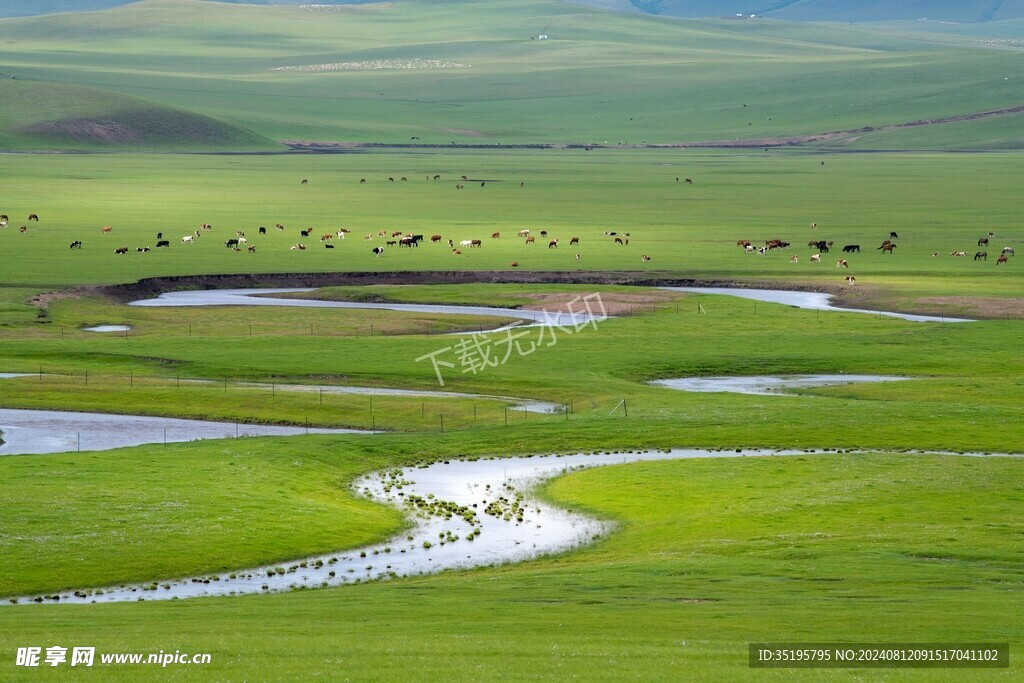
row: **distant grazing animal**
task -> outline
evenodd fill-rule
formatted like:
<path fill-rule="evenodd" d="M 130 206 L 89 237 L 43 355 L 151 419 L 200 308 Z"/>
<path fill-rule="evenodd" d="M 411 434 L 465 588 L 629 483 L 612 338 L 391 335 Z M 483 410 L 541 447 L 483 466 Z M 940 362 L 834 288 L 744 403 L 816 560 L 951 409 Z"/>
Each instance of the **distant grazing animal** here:
<path fill-rule="evenodd" d="M 979 239 L 977 243 L 977 246 L 981 247 L 982 246 L 988 246 L 989 244 L 989 239 L 986 237 L 984 237 Z"/>
<path fill-rule="evenodd" d="M 79 240 L 75 240 L 70 243 L 70 249 L 81 249 L 82 247 L 82 242 Z"/>
<path fill-rule="evenodd" d="M 162 232 L 158 232 L 156 236 L 157 241 L 158 240 L 163 238 L 163 234 Z"/>
<path fill-rule="evenodd" d="M 308 179 L 304 179 L 306 178 L 302 179 L 300 184 L 302 184 L 304 185 L 308 183 Z"/>
<path fill-rule="evenodd" d="M 107 234 L 112 232 L 112 227 L 110 226 L 105 226 L 101 228 L 101 233 L 103 234 Z"/>
<path fill-rule="evenodd" d="M 651 261 L 651 257 L 648 255 L 642 255 L 642 262 L 647 262 Z"/>
<path fill-rule="evenodd" d="M 30 221 L 34 221 L 38 222 L 39 218 L 37 214 L 33 213 L 31 213 L 30 215 L 29 213 L 27 220 Z"/>
<path fill-rule="evenodd" d="M 1006 254 L 1001 254 L 997 259 L 996 265 L 1007 263 L 1008 262 L 1008 258 Z"/>
<path fill-rule="evenodd" d="M 967 255 L 967 251 L 959 251 L 955 250 L 950 253 L 950 256 L 958 257 Z"/>
<path fill-rule="evenodd" d="M 545 237 L 548 235 L 548 231 L 546 230 L 541 230 L 539 234 L 540 234 L 541 237 Z"/>
<path fill-rule="evenodd" d="M 441 177 L 442 176 L 438 174 L 433 176 L 433 180 L 439 180 Z"/>
<path fill-rule="evenodd" d="M 846 259 L 838 259 L 836 265 L 836 267 L 848 268 L 849 267 L 848 263 Z"/>
<path fill-rule="evenodd" d="M 519 265 L 518 261 L 514 261 L 511 263 L 511 267 L 518 267 Z"/>
<path fill-rule="evenodd" d="M 284 227 L 283 224 L 278 223 L 276 224 L 275 225 L 276 229 L 283 231 L 285 229 L 285 225 Z"/>
<path fill-rule="evenodd" d="M 898 235 L 895 231 L 889 233 L 891 234 L 889 235 L 890 239 L 898 239 Z"/>
<path fill-rule="evenodd" d="M 431 243 L 437 243 L 441 241 L 443 237 L 439 234 L 433 234 L 430 239 Z"/>
<path fill-rule="evenodd" d="M 573 236 L 570 240 L 570 246 L 577 245 L 579 244 L 579 237 L 578 237 Z"/>
<path fill-rule="evenodd" d="M 471 246 L 472 242 L 472 240 L 462 240 L 460 243 L 460 247 L 467 247 Z"/>
<path fill-rule="evenodd" d="M 817 226 L 816 222 L 812 222 L 809 227 L 813 230 L 817 228 Z"/>
<path fill-rule="evenodd" d="M 150 249 L 147 245 L 147 247 L 137 247 L 136 250 L 139 253 L 147 253 L 151 250 Z"/>
<path fill-rule="evenodd" d="M 480 187 L 485 187 L 485 183 L 483 180 L 480 184 Z"/>
<path fill-rule="evenodd" d="M 845 279 L 847 285 L 852 286 L 856 285 L 856 280 L 855 276 L 850 275 L 852 276 L 847 276 Z"/>
<path fill-rule="evenodd" d="M 374 253 L 378 257 L 383 255 L 385 250 L 384 247 L 375 247 L 372 249 L 372 253 Z"/>
<path fill-rule="evenodd" d="M 232 238 L 225 241 L 225 246 L 229 248 L 233 247 L 237 247 L 239 244 L 239 239 L 235 238 Z"/>
<path fill-rule="evenodd" d="M 467 181 L 468 179 L 469 178 L 465 175 L 462 175 L 461 178 L 463 181 Z"/>
<path fill-rule="evenodd" d="M 551 240 L 548 245 L 549 249 L 558 247 L 558 241 L 559 241 L 556 237 L 556 239 Z"/>
<path fill-rule="evenodd" d="M 472 248 L 479 247 L 482 245 L 482 241 L 478 239 L 474 239 L 470 241 L 470 247 Z"/>
<path fill-rule="evenodd" d="M 531 230 L 527 229 L 522 229 L 524 230 L 520 230 L 517 234 L 517 237 L 525 237 L 529 236 Z"/>
<path fill-rule="evenodd" d="M 849 253 L 860 252 L 860 244 L 851 244 L 843 247 L 842 252 L 845 253 Z"/>
<path fill-rule="evenodd" d="M 887 243 L 889 244 L 884 244 L 877 249 L 884 251 L 882 253 L 891 253 L 896 247 L 896 245 L 892 243 Z"/>
<path fill-rule="evenodd" d="M 1007 246 L 1002 248 L 1001 254 L 1004 255 L 1008 255 L 1013 256 L 1014 254 L 1014 250 L 1011 246 Z"/>
<path fill-rule="evenodd" d="M 247 249 L 248 253 L 255 253 L 256 249 L 256 245 L 248 245 Z"/>
<path fill-rule="evenodd" d="M 406 177 L 402 177 L 400 178 L 401 182 L 407 182 L 407 178 Z"/>
<path fill-rule="evenodd" d="M 200 227 L 202 231 L 211 231 L 212 229 L 212 225 L 208 223 L 202 223 Z"/>
<path fill-rule="evenodd" d="M 745 249 L 747 246 L 751 245 L 751 240 L 742 239 L 737 241 L 736 245 L 741 247 Z"/>
<path fill-rule="evenodd" d="M 261 225 L 258 229 L 258 234 L 263 235 L 267 233 L 266 227 L 262 226 Z"/>
<path fill-rule="evenodd" d="M 751 253 L 755 251 L 755 249 L 753 245 L 748 243 L 744 248 L 744 252 Z"/>
<path fill-rule="evenodd" d="M 500 237 L 500 232 L 495 232 L 491 234 L 491 239 L 499 239 Z"/>
<path fill-rule="evenodd" d="M 326 243 L 325 242 L 324 247 L 329 249 L 333 249 L 336 247 L 332 244 L 330 243 Z"/>
<path fill-rule="evenodd" d="M 360 185 L 361 184 L 365 184 L 366 180 L 367 179 L 363 178 L 359 180 Z"/>
<path fill-rule="evenodd" d="M 306 250 L 306 245 L 302 243 L 298 243 L 289 248 L 291 249 L 289 250 Z"/>
<path fill-rule="evenodd" d="M 403 235 L 402 231 L 393 231 L 390 236 L 393 238 L 396 237 L 400 237 Z M 382 234 L 381 236 L 386 236 Z"/>
<path fill-rule="evenodd" d="M 8 221 L 6 220 L 0 220 L 0 228 L 4 228 L 7 227 L 8 223 Z"/>
<path fill-rule="evenodd" d="M 119 247 L 115 249 L 115 254 L 127 254 L 128 250 L 128 247 L 124 246 L 123 247 Z"/>
<path fill-rule="evenodd" d="M 614 243 L 620 245 L 624 245 L 623 239 L 618 237 L 614 237 Z"/>
<path fill-rule="evenodd" d="M 457 249 L 453 249 L 452 252 L 455 255 L 460 255 L 462 254 L 461 250 Z"/>
<path fill-rule="evenodd" d="M 324 242 L 332 240 L 334 236 L 333 233 L 324 233 L 321 237 L 319 241 Z"/>
<path fill-rule="evenodd" d="M 20 233 L 24 234 L 25 233 L 27 232 L 27 226 L 21 226 L 19 229 Z"/>
<path fill-rule="evenodd" d="M 690 178 L 685 178 L 684 181 L 685 184 L 693 184 L 693 180 Z"/>
<path fill-rule="evenodd" d="M 450 239 L 448 240 L 447 240 L 449 248 L 453 248 L 454 246 L 454 241 Z"/>
<path fill-rule="evenodd" d="M 346 229 L 342 228 L 336 232 L 336 236 L 340 238 L 341 239 L 345 239 L 346 234 L 351 231 Z"/>
<path fill-rule="evenodd" d="M 6 214 L 0 214 L 0 221 L 7 222 L 9 221 L 9 216 Z"/>
<path fill-rule="evenodd" d="M 395 182 L 393 177 L 388 177 L 388 181 L 391 182 Z"/>
<path fill-rule="evenodd" d="M 388 247 L 395 246 L 399 243 L 398 242 L 394 240 L 390 240 L 384 244 Z"/>
<path fill-rule="evenodd" d="M 814 254 L 810 256 L 810 262 L 815 263 L 819 263 L 821 259 L 821 255 L 819 254 Z"/>
<path fill-rule="evenodd" d="M 303 237 L 309 237 L 311 232 L 312 232 L 312 228 L 310 228 L 306 230 L 300 230 L 300 235 Z"/>
<path fill-rule="evenodd" d="M 245 232 L 240 230 L 236 230 L 236 237 L 242 238 L 240 237 L 245 237 Z"/>
<path fill-rule="evenodd" d="M 168 248 L 170 243 L 169 244 L 169 240 L 158 240 L 155 246 L 155 248 Z"/>
<path fill-rule="evenodd" d="M 795 254 L 791 257 L 790 262 L 793 263 L 798 263 L 799 259 L 798 255 L 795 255 Z"/>
<path fill-rule="evenodd" d="M 580 261 L 582 257 L 580 253 L 576 253 L 575 255 L 575 259 L 578 261 Z"/>
<path fill-rule="evenodd" d="M 464 185 L 460 184 L 456 184 L 455 189 L 459 190 L 464 189 Z"/>
<path fill-rule="evenodd" d="M 525 244 L 530 244 L 535 242 L 535 238 L 532 236 L 528 236 L 525 241 Z"/>
<path fill-rule="evenodd" d="M 987 251 L 978 251 L 974 256 L 973 261 L 982 260 L 987 261 Z"/>
<path fill-rule="evenodd" d="M 192 242 L 194 238 L 192 235 L 187 235 L 181 238 L 183 239 L 181 240 L 183 244 L 187 244 Z"/>
<path fill-rule="evenodd" d="M 399 247 L 414 247 L 418 246 L 418 243 L 410 237 L 402 237 L 398 242 Z"/>

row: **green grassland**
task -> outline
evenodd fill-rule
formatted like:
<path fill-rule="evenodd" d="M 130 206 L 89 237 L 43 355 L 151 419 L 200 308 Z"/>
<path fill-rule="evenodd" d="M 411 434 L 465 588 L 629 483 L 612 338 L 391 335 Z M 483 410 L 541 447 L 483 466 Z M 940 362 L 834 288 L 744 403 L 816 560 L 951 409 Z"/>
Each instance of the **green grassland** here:
<path fill-rule="evenodd" d="M 1021 104 L 1015 53 L 967 36 L 944 35 L 937 43 L 932 34 L 857 26 L 706 20 L 682 21 L 605 12 L 561 2 L 403 2 L 345 6 L 316 11 L 296 6 L 258 7 L 186 0 L 147 0 L 110 11 L 3 20 L 0 24 L 0 58 L 4 74 L 15 74 L 21 89 L 40 89 L 40 96 L 8 98 L 4 106 L 14 110 L 0 144 L 17 150 L 63 145 L 94 148 L 100 140 L 43 139 L 24 131 L 20 120 L 36 117 L 39 123 L 65 122 L 79 97 L 61 86 L 89 87 L 98 99 L 108 90 L 144 100 L 170 123 L 182 109 L 237 128 L 224 128 L 220 140 L 202 137 L 209 149 L 249 148 L 265 139 L 491 144 L 532 143 L 639 144 L 777 138 L 962 115 Z M 1021 147 L 1020 115 L 1015 126 L 994 140 L 987 126 L 975 121 L 920 143 L 942 147 Z M 356 65 L 342 70 L 316 68 L 336 64 Z M 119 111 L 118 98 L 111 98 L 110 111 Z M 194 146 L 194 139 L 185 135 L 182 146 Z M 543 32 L 549 40 L 530 40 Z"/>
<path fill-rule="evenodd" d="M 1024 386 L 1019 367 L 1023 291 L 1018 256 L 996 265 L 1002 246 L 1020 247 L 1021 113 L 895 130 L 885 126 L 1021 105 L 1013 23 L 974 28 L 686 21 L 614 14 L 558 2 L 394 2 L 317 10 L 172 0 L 147 0 L 110 11 L 0 21 L 0 148 L 5 149 L 0 234 L 0 371 L 34 374 L 0 381 L 0 406 L 192 417 L 242 422 L 371 428 L 387 434 L 251 438 L 0 459 L 0 597 L 218 572 L 357 547 L 402 529 L 401 515 L 354 495 L 350 484 L 367 471 L 454 458 L 691 447 L 807 450 L 806 455 L 650 463 L 582 471 L 544 484 L 545 499 L 616 522 L 616 531 L 591 547 L 520 564 L 288 594 L 115 605 L 3 605 L 0 609 L 0 679 L 20 680 L 55 674 L 12 666 L 18 646 L 95 646 L 102 651 L 212 652 L 213 666 L 164 668 L 160 679 L 197 680 L 965 680 L 958 670 L 754 672 L 746 667 L 748 641 L 1010 642 L 1012 668 L 984 674 L 998 681 L 1021 678 L 1021 457 L 953 455 L 1021 453 Z M 328 287 L 303 297 L 536 307 L 557 294 L 640 298 L 635 308 L 588 328 L 524 332 L 529 353 L 512 353 L 513 331 L 476 334 L 504 358 L 476 372 L 457 362 L 442 374 L 447 390 L 563 403 L 557 415 L 508 410 L 508 401 L 283 392 L 283 384 L 335 384 L 440 390 L 432 364 L 420 361 L 504 320 L 366 310 L 267 308 L 156 309 L 129 306 L 107 287 L 158 277 L 205 276 L 176 284 L 196 289 L 224 274 L 280 284 L 363 272 L 368 286 Z M 975 323 L 913 323 L 881 316 L 806 310 L 709 295 L 670 295 L 614 284 L 626 280 L 735 282 L 836 292 L 850 306 L 978 317 Z M 907 381 L 822 388 L 791 396 L 685 393 L 646 384 L 657 378 L 794 373 L 901 374 Z M 800 148 L 695 149 L 642 147 L 654 143 L 779 138 L 874 127 Z M 284 154 L 281 139 L 434 144 L 419 148 L 354 147 L 337 154 Z M 384 248 L 380 231 L 444 236 L 441 244 Z M 600 281 L 576 285 L 506 281 L 549 272 Z M 608 144 L 590 148 L 460 148 L 462 144 Z M 788 250 L 748 255 L 735 242 L 792 241 Z M 98 335 L 82 329 L 95 324 L 129 324 L 129 334 Z M 811 239 L 835 242 L 820 264 L 809 263 Z M 274 70 L 355 61 L 357 71 Z M 149 679 L 150 671 L 105 670 L 111 678 Z M 256 252 L 224 247 L 241 230 Z M 344 227 L 351 231 L 327 250 L 319 239 Z M 876 250 L 892 231 L 899 234 L 893 255 Z M 970 258 L 991 232 L 988 261 Z M 446 241 L 482 240 L 453 254 Z M 214 228 L 184 245 L 203 222 Z M 536 245 L 514 236 L 529 228 Z M 65 666 L 60 678 L 86 677 Z"/>

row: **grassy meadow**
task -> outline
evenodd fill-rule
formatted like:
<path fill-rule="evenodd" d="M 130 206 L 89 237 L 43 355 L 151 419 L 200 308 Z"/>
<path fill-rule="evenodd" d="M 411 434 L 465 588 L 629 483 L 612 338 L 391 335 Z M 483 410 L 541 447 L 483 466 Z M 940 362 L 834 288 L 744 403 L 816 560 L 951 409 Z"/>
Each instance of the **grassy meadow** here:
<path fill-rule="evenodd" d="M 93 670 L 14 667 L 19 646 L 95 646 L 100 652 L 211 652 L 210 667 L 104 668 L 110 679 L 222 680 L 1020 680 L 1024 640 L 1021 506 L 1024 385 L 1019 368 L 1024 288 L 1018 254 L 997 265 L 1002 247 L 1024 248 L 1019 218 L 1021 113 L 891 130 L 890 125 L 1019 106 L 1020 78 L 1012 30 L 672 19 L 614 14 L 560 2 L 397 2 L 320 8 L 148 0 L 107 12 L 0 20 L 0 147 L 5 153 L 0 206 L 0 371 L 32 375 L 0 380 L 0 407 L 86 411 L 378 430 L 386 433 L 231 439 L 89 452 L 0 457 L 0 610 L 0 679 L 87 678 Z M 398 534 L 408 522 L 396 511 L 356 495 L 350 484 L 364 473 L 442 459 L 681 448 L 805 450 L 801 456 L 720 458 L 602 467 L 543 483 L 544 500 L 615 522 L 615 531 L 592 546 L 528 562 L 328 589 L 232 598 L 102 605 L 8 604 L 17 596 L 209 574 L 354 548 Z M 541 308 L 598 292 L 618 315 L 581 329 L 487 332 L 505 319 L 386 311 L 257 307 L 151 308 L 125 305 L 139 279 L 169 277 L 159 287 L 204 288 L 221 274 L 269 284 L 338 280 L 302 297 Z M 1009 670 L 750 670 L 747 642 L 1010 642 Z M 917 323 L 862 313 L 815 311 L 712 295 L 668 293 L 625 283 L 686 280 L 829 291 L 847 306 L 978 318 L 970 323 Z M 901 375 L 905 381 L 818 388 L 787 396 L 681 392 L 647 384 L 661 378 L 808 373 Z M 490 398 L 375 396 L 286 391 L 288 383 L 441 390 L 433 366 L 416 358 L 447 352 L 443 388 Z M 771 140 L 867 127 L 840 139 L 743 149 L 652 147 L 686 142 Z M 284 139 L 433 146 L 347 148 L 336 154 L 285 153 Z M 500 362 L 473 373 L 452 354 L 465 339 L 490 343 Z M 386 246 L 394 232 L 443 236 L 416 248 Z M 556 415 L 520 411 L 511 396 L 563 405 Z M 792 245 L 760 256 L 736 245 L 778 238 Z M 85 327 L 128 324 L 129 333 L 96 334 Z M 834 242 L 814 264 L 809 240 Z M 248 240 L 237 253 L 224 245 L 241 230 Z M 548 273 L 594 282 L 557 285 Z M 876 248 L 897 232 L 892 255 Z"/>

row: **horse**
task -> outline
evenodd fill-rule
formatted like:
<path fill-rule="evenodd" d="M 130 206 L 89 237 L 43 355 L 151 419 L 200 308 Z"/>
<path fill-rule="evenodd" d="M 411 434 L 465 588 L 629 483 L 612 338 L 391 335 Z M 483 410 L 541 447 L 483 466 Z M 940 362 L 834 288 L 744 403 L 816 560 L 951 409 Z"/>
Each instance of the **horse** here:
<path fill-rule="evenodd" d="M 973 261 L 983 260 L 987 261 L 987 251 L 978 251 L 974 256 Z"/>

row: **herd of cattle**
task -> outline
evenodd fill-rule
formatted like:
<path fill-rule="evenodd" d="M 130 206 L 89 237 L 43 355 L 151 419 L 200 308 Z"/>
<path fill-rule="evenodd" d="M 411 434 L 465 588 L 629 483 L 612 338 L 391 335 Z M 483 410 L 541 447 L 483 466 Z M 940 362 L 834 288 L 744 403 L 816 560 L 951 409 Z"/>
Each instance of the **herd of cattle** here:
<path fill-rule="evenodd" d="M 765 240 L 764 245 L 755 247 L 754 243 L 746 239 L 740 239 L 735 243 L 747 253 L 754 253 L 765 255 L 774 250 L 786 249 L 792 246 L 790 242 L 775 238 Z M 810 263 L 821 263 L 822 254 L 828 254 L 834 245 L 834 241 L 813 239 L 807 243 L 807 247 L 817 251 L 808 258 Z M 875 249 L 885 254 L 893 254 L 897 247 L 896 240 L 900 237 L 894 231 Z M 1013 247 L 1005 246 L 996 261 L 997 265 L 1008 263 L 1008 257 L 1015 255 Z M 841 250 L 843 254 L 861 253 L 861 244 L 847 244 Z M 978 247 L 988 246 L 990 238 L 995 234 L 989 231 L 988 236 L 978 239 Z M 836 268 L 849 268 L 851 263 L 845 258 L 837 258 Z M 987 261 L 987 251 L 977 251 L 974 256 L 975 261 Z M 967 251 L 953 250 L 949 256 L 967 256 Z M 848 275 L 845 279 L 848 285 L 856 285 L 856 278 Z M 789 259 L 791 263 L 799 263 L 799 255 L 792 255 Z M 817 229 L 817 223 L 810 223 L 811 230 Z M 938 256 L 939 252 L 932 252 L 931 256 Z"/>
<path fill-rule="evenodd" d="M 428 238 L 423 234 L 381 230 L 376 233 L 369 233 L 364 236 L 364 241 L 384 240 L 384 246 L 373 246 L 370 252 L 379 257 L 384 255 L 390 247 L 418 248 Z M 764 241 L 764 246 L 756 246 L 751 240 L 742 239 L 735 242 L 744 252 L 765 255 L 773 251 L 789 249 L 791 242 L 774 238 Z M 452 254 L 461 255 L 464 249 L 477 249 L 483 246 L 483 239 L 446 240 L 440 233 L 429 236 L 430 244 L 446 243 Z M 224 241 L 225 248 L 237 252 L 256 253 L 256 244 L 250 243 L 244 231 L 238 229 L 233 236 Z M 807 242 L 807 247 L 816 251 L 807 259 L 811 263 L 821 263 L 823 254 L 828 254 L 834 246 L 833 240 L 813 239 Z M 335 249 L 334 240 L 343 240 L 351 231 L 345 228 L 335 231 L 322 233 L 318 239 L 325 249 Z M 199 228 L 181 237 L 181 245 L 190 245 L 214 229 L 210 223 L 202 223 Z M 629 247 L 630 232 L 605 231 L 603 236 L 616 246 Z M 894 231 L 875 249 L 885 254 L 893 254 L 897 247 L 898 234 Z M 1006 264 L 1014 254 L 1013 246 L 1004 246 L 996 260 L 996 265 Z M 529 229 L 521 229 L 515 235 L 526 245 L 536 244 L 536 238 Z M 548 250 L 560 247 L 560 238 L 550 237 L 547 230 L 539 230 L 539 236 L 547 241 Z M 171 248 L 171 240 L 158 231 L 153 249 Z M 844 255 L 861 254 L 861 244 L 852 243 L 840 247 Z M 977 247 L 988 247 L 995 233 L 990 232 L 977 240 Z M 974 255 L 974 261 L 987 261 L 988 251 L 979 249 Z M 836 268 L 850 268 L 850 262 L 844 256 L 836 260 Z M 314 228 L 299 230 L 300 238 L 313 239 Z M 288 247 L 294 251 L 306 251 L 306 242 L 300 241 Z M 126 246 L 118 246 L 113 249 L 114 254 L 123 255 L 133 250 Z M 68 247 L 73 250 L 81 250 L 84 243 L 76 238 Z M 0 229 L 9 226 L 9 216 L 0 213 Z M 952 250 L 950 257 L 967 257 L 968 250 Z M 147 245 L 133 248 L 136 253 L 148 253 L 152 249 Z M 580 237 L 572 236 L 568 243 L 571 247 L 580 245 Z M 112 226 L 103 226 L 100 230 L 101 235 L 113 234 Z M 27 222 L 39 222 L 39 215 L 32 213 L 27 216 Z M 262 236 L 268 233 L 267 226 L 260 226 L 257 233 Z M 278 223 L 273 227 L 280 232 L 285 232 L 285 225 Z M 501 238 L 501 232 L 493 232 L 490 236 L 494 241 Z M 799 255 L 791 255 L 790 263 L 800 263 Z M 857 278 L 847 275 L 847 284 L 855 284 Z M 643 253 L 641 262 L 650 262 L 652 257 Z M 22 234 L 29 230 L 26 224 L 18 228 Z M 810 223 L 810 229 L 817 230 L 817 223 Z M 577 252 L 574 259 L 581 260 L 583 255 Z M 513 261 L 511 265 L 518 268 L 519 261 Z M 931 252 L 931 256 L 938 256 L 939 252 Z"/>

